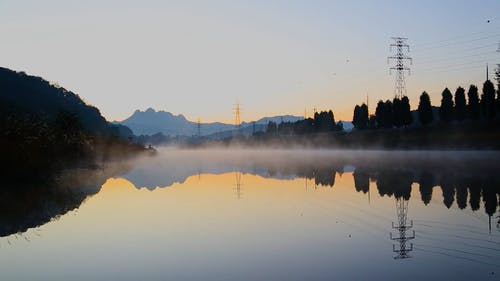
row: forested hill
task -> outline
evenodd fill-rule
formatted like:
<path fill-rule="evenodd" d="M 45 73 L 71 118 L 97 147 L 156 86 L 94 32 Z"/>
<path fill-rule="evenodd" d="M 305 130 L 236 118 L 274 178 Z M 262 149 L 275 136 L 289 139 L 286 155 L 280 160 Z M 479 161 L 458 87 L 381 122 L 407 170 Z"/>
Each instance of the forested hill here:
<path fill-rule="evenodd" d="M 85 103 L 77 94 L 52 84 L 42 78 L 28 75 L 22 72 L 17 72 L 4 68 L 0 68 L 0 154 L 3 158 L 0 162 L 0 176 L 5 181 L 18 182 L 22 180 L 29 181 L 49 180 L 54 172 L 70 166 L 85 165 L 94 166 L 98 159 L 103 160 L 130 155 L 144 151 L 144 147 L 130 143 L 134 134 L 124 125 L 113 125 L 107 122 L 98 109 Z"/>
<path fill-rule="evenodd" d="M 78 119 L 82 129 L 90 133 L 104 135 L 110 135 L 127 134 L 127 129 L 122 127 L 118 127 L 107 122 L 96 107 L 87 104 L 76 94 L 61 87 L 54 85 L 40 77 L 32 76 L 22 72 L 18 72 L 5 68 L 0 68 L 0 115 L 7 116 L 12 116 L 35 117 L 50 120 L 55 120 L 59 114 L 63 113 L 72 115 Z"/>

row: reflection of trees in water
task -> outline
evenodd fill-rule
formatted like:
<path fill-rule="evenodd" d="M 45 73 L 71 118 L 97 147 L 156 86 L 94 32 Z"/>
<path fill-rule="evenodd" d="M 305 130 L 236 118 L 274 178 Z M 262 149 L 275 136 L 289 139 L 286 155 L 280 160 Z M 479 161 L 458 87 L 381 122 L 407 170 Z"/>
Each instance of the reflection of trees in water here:
<path fill-rule="evenodd" d="M 467 206 L 467 200 L 468 196 L 467 185 L 463 182 L 458 182 L 456 186 L 456 192 L 457 204 L 460 209 L 465 209 Z"/>
<path fill-rule="evenodd" d="M 47 180 L 38 183 L 12 184 L 4 184 L 0 190 L 0 237 L 22 233 L 31 228 L 40 226 L 73 210 L 78 209 L 85 199 L 97 193 L 107 179 L 130 168 L 127 164 L 122 164 L 117 166 L 115 165 L 100 169 L 91 170 L 87 169 L 68 170 L 61 174 L 47 176 Z"/>
<path fill-rule="evenodd" d="M 420 180 L 420 184 L 419 188 L 421 196 L 421 199 L 425 205 L 429 204 L 432 198 L 432 193 L 434 185 L 434 178 L 433 174 L 427 171 L 425 171 L 421 173 Z"/>
<path fill-rule="evenodd" d="M 335 183 L 335 179 L 336 171 L 332 169 L 322 169 L 320 170 L 316 170 L 314 174 L 315 176 L 315 184 L 318 185 L 333 187 Z"/>
<path fill-rule="evenodd" d="M 397 198 L 402 198 L 406 200 L 410 199 L 411 192 L 412 174 L 406 171 L 390 170 L 385 170 L 377 174 L 376 180 L 377 188 L 381 196 L 387 195 L 390 196 L 394 195 Z"/>
<path fill-rule="evenodd" d="M 369 189 L 369 183 L 370 179 L 369 174 L 361 169 L 357 169 L 353 174 L 355 189 L 359 192 L 368 193 Z"/>
<path fill-rule="evenodd" d="M 442 192 L 443 198 L 443 202 L 446 207 L 449 208 L 451 207 L 454 201 L 455 195 L 455 187 L 452 180 L 453 176 L 453 175 L 448 174 L 444 174 L 442 178 L 441 179 L 440 185 Z"/>
<path fill-rule="evenodd" d="M 387 166 L 365 165 L 361 163 L 355 169 L 353 174 L 355 191 L 365 193 L 369 192 L 369 182 L 373 180 L 380 196 L 387 196 L 409 200 L 411 195 L 411 187 L 413 183 L 418 183 L 421 201 L 427 206 L 431 201 L 434 187 L 440 188 L 443 199 L 443 205 L 450 209 L 456 203 L 459 209 L 466 209 L 468 205 L 473 211 L 479 210 L 481 206 L 481 200 L 485 211 L 489 216 L 493 216 L 499 207 L 500 185 L 500 179 L 490 171 L 469 171 L 465 169 L 454 169 L 449 168 L 437 169 L 433 167 L 408 167 L 404 165 Z M 323 162 L 316 165 L 312 163 L 295 164 L 283 169 L 278 166 L 273 166 L 267 171 L 271 176 L 278 173 L 295 175 L 309 179 L 314 179 L 316 185 L 332 187 L 335 185 L 335 175 L 343 171 L 343 162 L 336 162 L 329 165 Z"/>

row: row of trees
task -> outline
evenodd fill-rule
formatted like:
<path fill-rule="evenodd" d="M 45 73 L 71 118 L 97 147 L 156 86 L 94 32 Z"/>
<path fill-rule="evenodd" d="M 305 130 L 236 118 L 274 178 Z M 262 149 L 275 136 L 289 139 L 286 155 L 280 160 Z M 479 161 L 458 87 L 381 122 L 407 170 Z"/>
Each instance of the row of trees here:
<path fill-rule="evenodd" d="M 313 133 L 322 133 L 338 131 L 344 130 L 341 123 L 336 123 L 333 112 L 330 110 L 328 111 L 317 112 L 314 114 L 314 118 L 309 118 L 301 120 L 294 122 L 282 122 L 278 124 L 274 122 L 269 122 L 266 129 L 266 133 L 272 135 L 278 134 L 283 135 L 290 135 L 292 134 L 297 135 Z"/>
<path fill-rule="evenodd" d="M 471 85 L 468 90 L 466 99 L 465 89 L 461 87 L 456 88 L 454 96 L 447 87 L 443 92 L 440 106 L 438 109 L 438 119 L 445 124 L 453 121 L 474 120 L 491 120 L 500 115 L 500 92 L 496 91 L 493 83 L 488 79 L 483 85 L 481 98 L 479 98 L 478 88 L 474 85 Z M 412 124 L 414 120 L 411 111 L 408 97 L 405 96 L 400 99 L 395 97 L 392 101 L 379 101 L 376 108 L 375 115 L 369 116 L 368 112 L 368 108 L 366 104 L 356 105 L 354 109 L 353 122 L 354 128 L 362 130 L 368 128 L 381 128 L 406 127 Z M 421 95 L 417 111 L 419 124 L 426 125 L 435 121 L 434 110 L 428 93 L 424 91 Z"/>
<path fill-rule="evenodd" d="M 458 87 L 453 95 L 449 89 L 445 88 L 442 93 L 441 103 L 438 112 L 439 120 L 444 123 L 448 123 L 453 121 L 474 120 L 491 120 L 500 115 L 500 91 L 495 98 L 496 89 L 493 83 L 488 79 L 483 85 L 481 97 L 479 97 L 478 88 L 474 85 L 470 85 L 466 95 L 464 88 Z M 419 120 L 421 124 L 426 125 L 434 122 L 434 116 L 429 95 L 424 91 L 420 97 L 418 109 Z"/>

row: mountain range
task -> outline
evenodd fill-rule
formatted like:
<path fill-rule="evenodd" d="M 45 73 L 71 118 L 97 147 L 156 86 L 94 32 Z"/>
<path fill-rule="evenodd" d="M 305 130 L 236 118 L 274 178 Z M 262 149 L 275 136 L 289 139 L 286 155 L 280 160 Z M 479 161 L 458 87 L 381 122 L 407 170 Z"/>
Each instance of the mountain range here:
<path fill-rule="evenodd" d="M 157 111 L 149 107 L 146 111 L 137 110 L 128 118 L 122 121 L 114 123 L 126 126 L 132 130 L 134 134 L 138 136 L 143 135 L 152 135 L 160 133 L 167 136 L 190 136 L 198 134 L 198 123 L 186 119 L 182 114 L 176 115 L 162 110 Z M 287 114 L 282 116 L 265 117 L 253 122 L 241 122 L 241 130 L 245 133 L 255 131 L 261 131 L 265 129 L 267 124 L 271 121 L 276 123 L 287 122 L 295 122 L 304 118 Z M 236 125 L 218 122 L 200 123 L 199 130 L 201 136 L 208 136 L 218 134 L 225 135 L 235 129 Z"/>

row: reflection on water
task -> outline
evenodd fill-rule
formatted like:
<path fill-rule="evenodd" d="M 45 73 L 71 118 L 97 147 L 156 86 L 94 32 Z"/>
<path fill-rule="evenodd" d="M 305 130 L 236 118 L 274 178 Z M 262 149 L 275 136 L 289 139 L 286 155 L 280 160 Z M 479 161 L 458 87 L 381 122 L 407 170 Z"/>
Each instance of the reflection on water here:
<path fill-rule="evenodd" d="M 4 189 L 1 196 L 0 239 L 0 263 L 6 267 L 0 274 L 1 280 L 312 280 L 365 280 L 376 276 L 381 280 L 396 280 L 402 278 L 409 280 L 498 280 L 500 264 L 500 229 L 499 222 L 500 181 L 496 174 L 500 155 L 496 153 L 406 153 L 311 151 L 187 151 L 165 150 L 156 157 L 138 159 L 135 164 L 111 165 L 107 169 L 96 171 L 68 171 L 45 188 Z"/>

